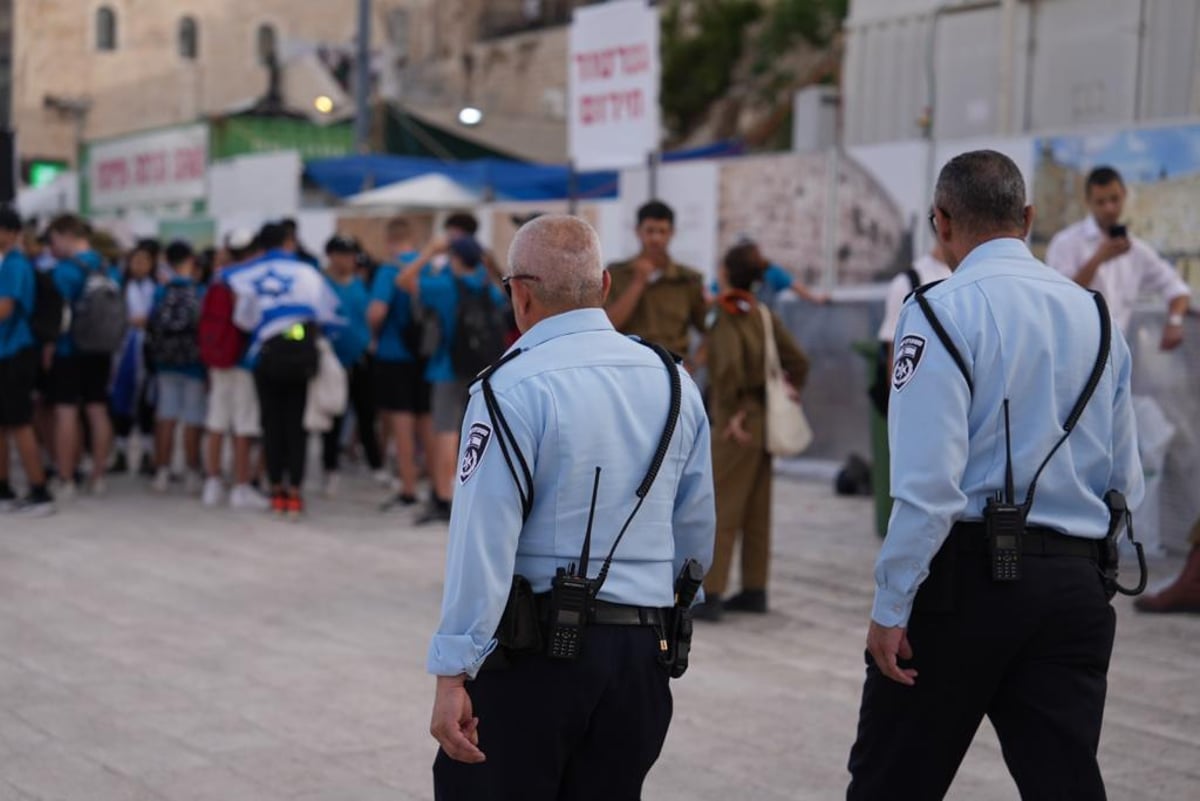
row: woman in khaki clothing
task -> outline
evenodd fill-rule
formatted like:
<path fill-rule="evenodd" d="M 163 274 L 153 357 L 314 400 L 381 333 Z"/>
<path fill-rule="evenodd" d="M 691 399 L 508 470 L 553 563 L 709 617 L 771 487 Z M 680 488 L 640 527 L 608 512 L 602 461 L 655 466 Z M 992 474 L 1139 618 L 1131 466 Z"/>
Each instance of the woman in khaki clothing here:
<path fill-rule="evenodd" d="M 719 271 L 720 292 L 709 315 L 707 349 L 713 440 L 713 462 L 716 497 L 717 529 L 713 563 L 704 584 L 707 600 L 697 610 L 698 618 L 716 620 L 724 610 L 765 614 L 767 608 L 766 592 L 770 554 L 772 459 L 765 447 L 765 325 L 754 291 L 767 267 L 754 245 L 742 245 L 729 250 Z M 801 388 L 808 373 L 808 359 L 775 314 L 770 316 L 783 370 L 796 390 Z M 742 592 L 723 602 L 728 582 L 734 546 L 741 534 Z"/>

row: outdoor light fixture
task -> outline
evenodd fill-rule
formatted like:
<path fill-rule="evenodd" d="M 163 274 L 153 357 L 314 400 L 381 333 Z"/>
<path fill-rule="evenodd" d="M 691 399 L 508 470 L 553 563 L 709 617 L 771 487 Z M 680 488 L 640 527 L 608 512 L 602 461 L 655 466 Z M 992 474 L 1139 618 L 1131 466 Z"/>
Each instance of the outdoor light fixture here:
<path fill-rule="evenodd" d="M 328 96 L 322 95 L 315 98 L 314 103 L 316 110 L 322 114 L 330 114 L 334 109 L 334 101 Z"/>
<path fill-rule="evenodd" d="M 483 112 L 477 108 L 470 105 L 459 110 L 458 120 L 463 126 L 472 127 L 479 125 L 483 120 Z"/>

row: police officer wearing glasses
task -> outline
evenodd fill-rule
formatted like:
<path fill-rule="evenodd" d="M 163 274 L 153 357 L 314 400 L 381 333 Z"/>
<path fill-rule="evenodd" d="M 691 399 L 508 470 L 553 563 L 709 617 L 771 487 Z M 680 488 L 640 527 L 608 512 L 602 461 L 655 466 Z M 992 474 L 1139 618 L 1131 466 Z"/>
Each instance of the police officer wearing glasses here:
<path fill-rule="evenodd" d="M 1130 529 L 1127 508 L 1136 506 L 1144 492 L 1130 399 L 1130 353 L 1102 300 L 1032 257 L 1025 243 L 1032 219 L 1022 175 L 1010 159 L 994 151 L 975 151 L 958 156 L 944 167 L 937 182 L 932 222 L 954 275 L 910 297 L 899 322 L 889 415 L 894 511 L 875 570 L 876 588 L 868 635 L 867 671 L 856 743 L 850 755 L 849 799 L 943 799 L 983 717 L 991 719 L 1022 799 L 1105 799 L 1097 755 L 1116 620 L 1109 600 L 1117 590 L 1115 538 Z"/>
<path fill-rule="evenodd" d="M 673 713 L 669 680 L 687 668 L 691 608 L 712 557 L 715 518 L 709 429 L 699 391 L 668 352 L 617 333 L 602 308 L 612 281 L 602 265 L 598 237 L 589 224 L 572 217 L 547 214 L 519 229 L 509 252 L 510 274 L 504 279 L 522 336 L 504 358 L 474 383 L 466 416 L 450 530 L 441 623 L 429 649 L 428 670 L 438 677 L 431 729 L 440 746 L 434 767 L 435 799 L 639 800 L 644 779 L 659 754 Z"/>

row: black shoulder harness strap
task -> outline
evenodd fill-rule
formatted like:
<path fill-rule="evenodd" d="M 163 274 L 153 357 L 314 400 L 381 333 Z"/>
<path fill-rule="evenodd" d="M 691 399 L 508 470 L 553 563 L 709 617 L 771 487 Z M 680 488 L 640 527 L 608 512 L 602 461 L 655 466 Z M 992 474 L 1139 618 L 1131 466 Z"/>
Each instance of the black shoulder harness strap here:
<path fill-rule="evenodd" d="M 969 370 L 963 357 L 952 341 L 948 333 L 934 312 L 930 303 L 925 297 L 926 292 L 942 282 L 933 282 L 917 289 L 913 294 L 924 315 L 933 329 L 938 338 L 949 353 L 967 383 L 969 390 L 973 395 L 973 381 Z"/>
<path fill-rule="evenodd" d="M 523 350 L 514 350 L 479 375 L 474 381 L 481 382 L 481 390 L 504 457 L 515 482 L 521 503 L 523 521 L 528 520 L 534 504 L 534 485 L 532 471 L 501 409 L 490 380 L 499 369 L 522 354 Z M 667 454 L 681 414 L 682 402 L 682 384 L 677 359 L 665 349 L 655 344 L 635 339 L 654 351 L 667 369 L 671 384 L 670 407 L 662 435 L 647 472 L 636 492 L 638 503 L 616 539 L 601 575 L 606 574 L 612 555 L 656 480 Z"/>
<path fill-rule="evenodd" d="M 1110 356 L 1112 335 L 1111 318 L 1106 302 L 1101 294 L 1093 291 L 1092 295 L 1097 308 L 1100 324 L 1100 342 L 1097 357 L 1087 383 L 1063 424 L 1063 434 L 1038 468 L 1031 481 L 1025 501 L 1022 505 L 1027 515 L 1033 503 L 1038 480 L 1053 457 L 1067 440 L 1078 422 L 1099 385 Z M 973 391 L 973 386 L 965 361 L 953 343 L 923 294 L 935 284 L 930 284 L 914 293 L 923 312 L 941 341 L 949 352 Z"/>
<path fill-rule="evenodd" d="M 1097 357 L 1087 383 L 1063 425 L 1064 433 L 1036 471 L 1029 487 L 1024 507 L 1026 516 L 1033 504 L 1037 483 L 1042 473 L 1053 457 L 1067 440 L 1078 422 L 1100 383 L 1111 352 L 1111 317 L 1106 303 L 1101 293 L 1093 291 L 1092 295 L 1097 307 L 1100 319 L 1100 343 Z"/>

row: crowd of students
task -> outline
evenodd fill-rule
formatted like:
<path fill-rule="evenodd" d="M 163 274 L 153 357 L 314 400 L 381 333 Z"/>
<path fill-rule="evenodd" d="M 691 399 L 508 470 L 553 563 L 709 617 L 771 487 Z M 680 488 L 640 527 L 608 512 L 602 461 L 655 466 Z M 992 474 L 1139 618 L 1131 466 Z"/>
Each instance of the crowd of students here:
<path fill-rule="evenodd" d="M 258 231 L 234 231 L 215 249 L 198 253 L 186 242 L 140 241 L 124 255 L 74 214 L 58 217 L 40 234 L 27 230 L 14 212 L 0 209 L 0 511 L 31 516 L 48 514 L 80 493 L 103 496 L 110 475 L 138 471 L 154 492 L 198 494 L 204 505 L 263 511 L 294 518 L 302 515 L 309 438 L 320 435 L 324 491 L 336 494 L 343 454 L 354 440 L 376 481 L 391 488 L 382 511 L 418 506 L 420 480 L 427 475 L 431 488 L 417 522 L 448 520 L 468 382 L 513 340 L 512 322 L 493 262 L 476 240 L 477 220 L 465 212 L 448 218 L 443 234 L 419 249 L 410 221 L 399 217 L 387 223 L 387 259 L 376 265 L 353 237 L 333 236 L 326 245 L 324 265 L 301 246 L 293 220 L 267 224 Z M 9 451 L 19 457 L 27 491 L 19 497 L 10 478 Z"/>

